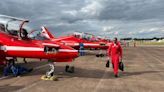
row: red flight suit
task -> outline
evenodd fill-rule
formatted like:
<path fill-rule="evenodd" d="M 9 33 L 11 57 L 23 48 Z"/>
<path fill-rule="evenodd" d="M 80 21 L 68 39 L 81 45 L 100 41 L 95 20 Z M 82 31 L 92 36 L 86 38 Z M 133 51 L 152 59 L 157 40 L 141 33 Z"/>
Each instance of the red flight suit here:
<path fill-rule="evenodd" d="M 119 62 L 119 58 L 122 58 L 122 48 L 119 42 L 118 41 L 115 45 L 114 42 L 109 46 L 108 51 L 108 55 L 109 59 L 111 56 L 112 61 L 113 66 L 114 64 L 114 74 L 117 75 L 118 73 Z"/>

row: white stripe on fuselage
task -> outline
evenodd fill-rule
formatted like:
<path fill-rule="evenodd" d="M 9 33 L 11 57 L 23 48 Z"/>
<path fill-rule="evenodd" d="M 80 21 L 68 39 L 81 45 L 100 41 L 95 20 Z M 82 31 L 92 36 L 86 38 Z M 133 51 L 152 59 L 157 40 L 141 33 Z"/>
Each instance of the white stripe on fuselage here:
<path fill-rule="evenodd" d="M 87 43 L 83 43 L 85 47 L 86 46 L 100 46 L 100 44 Z M 65 42 L 67 44 L 64 44 L 69 46 L 70 45 L 79 46 L 79 43 L 75 43 Z"/>
<path fill-rule="evenodd" d="M 42 45 L 54 46 L 59 47 L 59 45 L 48 43 L 43 43 Z"/>
<path fill-rule="evenodd" d="M 4 52 L 9 51 L 44 51 L 44 48 L 31 47 L 27 47 L 15 46 L 2 46 L 1 45 L 0 50 L 6 51 Z M 79 51 L 72 49 L 74 50 L 66 49 L 59 49 L 59 52 L 77 52 Z"/>
<path fill-rule="evenodd" d="M 5 46 L 7 52 L 8 51 L 12 51 L 10 50 L 15 51 L 44 51 L 44 49 L 43 48 L 31 47 L 27 47 L 13 46 Z"/>
<path fill-rule="evenodd" d="M 59 52 L 78 52 L 78 50 L 74 50 L 64 49 L 59 49 Z"/>
<path fill-rule="evenodd" d="M 65 42 L 65 45 L 70 46 L 79 46 L 79 43 L 69 43 Z"/>
<path fill-rule="evenodd" d="M 84 43 L 84 46 L 100 46 L 100 44 L 96 44 L 88 43 Z"/>

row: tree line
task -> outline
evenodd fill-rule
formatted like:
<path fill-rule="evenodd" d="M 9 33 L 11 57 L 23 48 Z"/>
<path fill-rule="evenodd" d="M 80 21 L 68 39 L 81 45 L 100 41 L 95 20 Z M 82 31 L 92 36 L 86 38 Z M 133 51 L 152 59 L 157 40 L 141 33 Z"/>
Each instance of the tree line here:
<path fill-rule="evenodd" d="M 158 40 L 156 41 L 161 40 L 163 40 L 164 38 L 164 37 L 154 37 L 150 38 L 122 38 L 119 40 L 134 40 L 138 41 L 147 40 Z"/>

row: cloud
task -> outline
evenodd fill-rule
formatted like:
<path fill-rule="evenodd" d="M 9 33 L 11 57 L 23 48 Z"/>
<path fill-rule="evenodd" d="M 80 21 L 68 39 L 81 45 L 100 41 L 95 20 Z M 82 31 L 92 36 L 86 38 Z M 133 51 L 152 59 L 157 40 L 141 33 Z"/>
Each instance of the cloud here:
<path fill-rule="evenodd" d="M 98 16 L 103 7 L 101 3 L 99 2 L 97 1 L 99 0 L 91 0 L 91 2 L 85 6 L 80 9 L 80 12 L 84 13 L 88 15 L 95 16 L 97 15 Z"/>
<path fill-rule="evenodd" d="M 76 16 L 78 12 L 75 10 L 72 10 L 68 11 L 63 11 L 63 13 L 68 14 L 74 16 Z"/>
<path fill-rule="evenodd" d="M 128 35 L 135 35 L 137 33 L 135 32 L 128 32 Z"/>
<path fill-rule="evenodd" d="M 164 22 L 164 0 L 108 0 L 41 0 L 43 1 L 37 0 L 3 0 L 0 4 L 0 14 L 10 15 L 11 16 L 17 17 L 26 18 L 31 20 L 31 26 L 35 28 L 36 29 L 40 29 L 39 27 L 43 25 L 44 25 L 48 26 L 51 32 L 58 36 L 65 35 L 74 31 L 88 32 L 93 34 L 98 35 L 109 37 L 111 37 L 111 38 L 115 36 L 122 37 L 146 37 L 163 36 L 164 32 L 164 26 L 163 28 Z"/>
<path fill-rule="evenodd" d="M 109 32 L 115 27 L 111 26 L 104 26 L 102 29 L 102 31 L 107 32 Z"/>

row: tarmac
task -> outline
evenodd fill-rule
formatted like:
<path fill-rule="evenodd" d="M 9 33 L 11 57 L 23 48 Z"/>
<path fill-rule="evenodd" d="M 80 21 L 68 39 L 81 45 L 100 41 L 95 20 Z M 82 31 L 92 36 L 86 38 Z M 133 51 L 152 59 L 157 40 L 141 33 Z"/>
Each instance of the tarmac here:
<path fill-rule="evenodd" d="M 55 69 L 55 73 L 59 80 L 57 81 L 49 81 L 41 80 L 41 76 L 43 76 L 48 69 L 47 61 L 46 60 L 28 59 L 28 63 L 27 64 L 23 64 L 21 58 L 17 61 L 24 66 L 28 67 L 32 67 L 35 69 L 31 73 L 22 75 L 23 76 L 18 77 L 6 76 L 8 77 L 3 77 L 1 73 L 0 77 L 0 92 L 164 92 L 164 47 L 124 47 L 123 52 L 123 61 L 125 65 L 125 71 L 123 72 L 119 71 L 119 77 L 115 79 L 113 72 L 112 65 L 110 65 L 110 68 L 106 68 L 105 65 L 107 60 L 107 56 L 103 57 L 96 57 L 93 53 L 88 55 L 79 57 L 72 63 L 56 63 Z M 66 64 L 70 64 L 75 66 L 75 73 L 67 73 L 63 70 L 65 70 L 65 66 Z"/>

